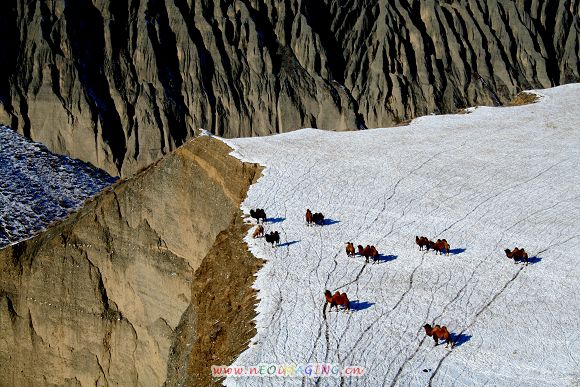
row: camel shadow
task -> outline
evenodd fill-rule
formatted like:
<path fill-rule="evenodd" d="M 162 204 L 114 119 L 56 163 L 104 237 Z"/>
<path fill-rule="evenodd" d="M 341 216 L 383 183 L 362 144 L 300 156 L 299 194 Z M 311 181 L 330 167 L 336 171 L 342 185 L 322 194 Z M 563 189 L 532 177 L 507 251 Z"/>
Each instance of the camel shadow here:
<path fill-rule="evenodd" d="M 398 258 L 398 256 L 396 255 L 388 254 L 390 255 L 379 254 L 378 257 L 378 262 L 376 263 L 385 263 L 391 261 L 392 261 Z"/>
<path fill-rule="evenodd" d="M 353 300 L 354 301 L 350 301 L 350 309 L 353 311 L 359 311 L 370 308 L 370 307 L 374 305 L 375 303 L 365 301 Z"/>
<path fill-rule="evenodd" d="M 287 219 L 285 218 L 281 217 L 278 217 L 274 218 L 267 218 L 266 221 L 268 223 L 274 224 L 276 223 L 280 223 Z"/>
<path fill-rule="evenodd" d="M 279 244 L 278 247 L 283 247 L 292 245 L 300 242 L 300 240 L 292 240 L 294 241 L 290 241 L 283 243 Z"/>
<path fill-rule="evenodd" d="M 528 263 L 532 265 L 539 263 L 542 259 L 542 258 L 535 256 L 528 258 Z M 516 260 L 518 261 L 513 261 L 513 264 L 516 265 L 523 264 L 524 266 L 526 265 L 525 261 L 521 260 Z"/>
<path fill-rule="evenodd" d="M 454 249 L 450 249 L 449 252 L 450 255 L 457 255 L 462 253 L 466 251 L 466 249 L 462 248 L 456 248 Z"/>
<path fill-rule="evenodd" d="M 542 258 L 535 256 L 531 257 L 529 257 L 528 260 L 529 264 L 534 264 L 539 263 L 542 259 Z"/>
<path fill-rule="evenodd" d="M 334 220 L 329 218 L 325 218 L 322 223 L 321 225 L 326 226 L 335 224 L 341 222 L 338 220 Z"/>
<path fill-rule="evenodd" d="M 455 347 L 461 346 L 464 343 L 469 341 L 472 337 L 472 335 L 469 335 L 464 333 L 454 334 L 456 333 L 451 333 L 451 338 L 453 342 Z"/>

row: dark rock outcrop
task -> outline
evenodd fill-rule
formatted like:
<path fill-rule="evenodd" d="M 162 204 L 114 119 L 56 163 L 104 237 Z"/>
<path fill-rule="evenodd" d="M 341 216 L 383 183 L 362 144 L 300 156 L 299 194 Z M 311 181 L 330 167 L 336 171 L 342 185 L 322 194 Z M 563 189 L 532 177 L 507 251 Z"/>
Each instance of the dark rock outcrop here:
<path fill-rule="evenodd" d="M 181 145 L 199 126 L 226 137 L 263 135 L 306 127 L 341 130 L 390 125 L 423 114 L 454 111 L 473 104 L 503 104 L 522 89 L 543 88 L 580 80 L 580 15 L 578 0 L 495 0 L 431 1 L 407 0 L 386 1 L 368 0 L 319 1 L 209 0 L 79 0 L 67 2 L 63 0 L 8 0 L 0 3 L 0 51 L 4 54 L 0 66 L 0 120 L 35 140 L 45 143 L 51 150 L 86 160 L 114 174 L 128 175 Z"/>

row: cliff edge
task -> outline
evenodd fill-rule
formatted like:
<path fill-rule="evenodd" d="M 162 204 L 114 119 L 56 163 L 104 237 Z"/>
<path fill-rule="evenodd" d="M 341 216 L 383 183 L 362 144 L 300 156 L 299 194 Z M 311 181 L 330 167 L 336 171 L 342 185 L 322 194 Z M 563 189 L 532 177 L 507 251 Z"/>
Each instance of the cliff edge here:
<path fill-rule="evenodd" d="M 214 324 L 200 307 L 212 309 L 214 303 L 221 312 L 228 306 L 222 297 L 212 298 L 202 289 L 220 281 L 229 271 L 232 279 L 226 292 L 236 303 L 230 310 L 230 319 L 242 328 L 227 340 L 227 348 L 219 352 L 231 357 L 240 352 L 252 336 L 255 296 L 250 287 L 260 262 L 251 256 L 243 241 L 248 226 L 243 222 L 239 208 L 249 186 L 260 174 L 258 165 L 244 164 L 227 154 L 232 150 L 222 142 L 205 135 L 191 141 L 130 179 L 122 180 L 90 201 L 80 210 L 36 237 L 0 250 L 0 362 L 3 370 L 0 374 L 0 385 L 22 386 L 31 385 L 163 385 L 167 380 L 168 373 L 174 376 L 178 357 L 186 367 L 198 367 L 187 351 L 185 328 L 195 342 L 198 332 L 207 332 Z M 211 336 L 214 347 L 219 348 L 223 339 L 222 329 Z M 216 259 L 239 264 L 237 268 L 222 269 L 222 264 L 215 266 Z M 210 359 L 217 350 L 204 356 Z M 237 302 L 237 297 L 243 297 L 244 302 Z"/>

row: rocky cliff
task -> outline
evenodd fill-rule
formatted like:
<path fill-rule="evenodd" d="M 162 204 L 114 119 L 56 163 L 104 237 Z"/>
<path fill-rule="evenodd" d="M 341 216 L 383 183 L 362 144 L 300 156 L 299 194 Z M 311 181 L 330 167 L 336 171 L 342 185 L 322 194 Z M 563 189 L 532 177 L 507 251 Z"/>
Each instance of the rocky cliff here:
<path fill-rule="evenodd" d="M 71 385 L 133 385 L 154 386 L 178 380 L 197 380 L 190 368 L 209 381 L 209 365 L 215 359 L 229 363 L 255 333 L 251 320 L 254 314 L 255 295 L 250 287 L 259 264 L 250 254 L 242 239 L 247 229 L 241 218 L 239 207 L 248 187 L 259 176 L 259 166 L 242 163 L 227 154 L 232 150 L 221 142 L 207 137 L 201 137 L 186 144 L 130 179 L 121 181 L 86 204 L 81 210 L 34 238 L 0 250 L 0 386 Z M 232 325 L 217 326 L 212 310 L 219 312 L 223 322 L 231 321 Z M 201 346 L 205 352 L 191 351 Z M 226 262 L 237 264 L 228 268 Z"/>
<path fill-rule="evenodd" d="M 256 0 L 74 0 L 7 0 L 0 3 L 0 74 L 0 120 L 33 139 L 47 144 L 51 150 L 87 160 L 113 174 L 126 176 L 176 148 L 193 135 L 193 128 L 202 127 L 225 137 L 262 135 L 308 127 L 342 130 L 389 125 L 422 114 L 452 111 L 475 104 L 501 104 L 523 89 L 546 87 L 580 80 L 580 13 L 578 0 L 463 0 L 459 1 L 411 0 L 272 1 Z"/>

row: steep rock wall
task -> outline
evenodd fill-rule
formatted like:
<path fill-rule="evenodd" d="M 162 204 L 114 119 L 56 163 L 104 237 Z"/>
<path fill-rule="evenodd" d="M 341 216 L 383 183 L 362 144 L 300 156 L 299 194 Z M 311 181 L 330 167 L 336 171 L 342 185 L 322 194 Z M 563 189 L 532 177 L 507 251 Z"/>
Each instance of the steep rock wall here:
<path fill-rule="evenodd" d="M 38 236 L 0 251 L 0 385 L 20 386 L 37 385 L 162 385 L 166 380 L 170 350 L 178 338 L 175 331 L 192 300 L 193 289 L 200 285 L 192 278 L 221 232 L 228 229 L 239 213 L 240 202 L 259 172 L 258 166 L 242 163 L 227 154 L 232 150 L 221 142 L 206 136 L 188 143 L 131 179 L 120 182 L 88 203 L 78 212 Z M 253 312 L 253 304 L 247 308 Z"/>
<path fill-rule="evenodd" d="M 0 120 L 35 140 L 46 143 L 51 150 L 87 160 L 113 174 L 128 175 L 181 145 L 199 126 L 226 137 L 263 135 L 306 127 L 341 130 L 390 125 L 415 116 L 436 112 L 448 112 L 476 104 L 497 104 L 505 102 L 522 89 L 546 87 L 580 80 L 580 13 L 578 0 L 489 0 L 436 1 L 432 0 L 346 0 L 342 1 L 186 0 L 80 0 L 68 2 L 61 0 L 10 0 L 0 3 L 0 48 L 4 57 L 0 64 L 0 94 Z"/>

